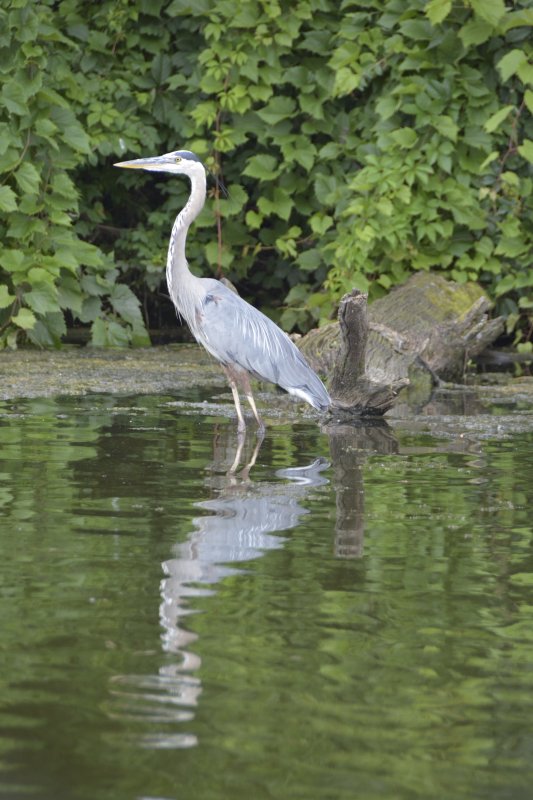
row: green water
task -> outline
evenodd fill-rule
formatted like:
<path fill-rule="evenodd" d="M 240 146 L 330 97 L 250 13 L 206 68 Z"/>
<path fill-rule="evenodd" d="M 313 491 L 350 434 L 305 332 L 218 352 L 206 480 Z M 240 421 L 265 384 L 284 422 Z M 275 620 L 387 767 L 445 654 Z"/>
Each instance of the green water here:
<path fill-rule="evenodd" d="M 0 797 L 60 800 L 208 800 L 212 799 L 399 800 L 415 798 L 529 800 L 533 791 L 533 434 L 495 440 L 470 439 L 468 432 L 441 438 L 385 428 L 322 430 L 313 422 L 270 428 L 257 454 L 250 435 L 240 456 L 242 471 L 230 473 L 237 445 L 233 421 L 182 411 L 166 397 L 97 397 L 0 403 Z"/>

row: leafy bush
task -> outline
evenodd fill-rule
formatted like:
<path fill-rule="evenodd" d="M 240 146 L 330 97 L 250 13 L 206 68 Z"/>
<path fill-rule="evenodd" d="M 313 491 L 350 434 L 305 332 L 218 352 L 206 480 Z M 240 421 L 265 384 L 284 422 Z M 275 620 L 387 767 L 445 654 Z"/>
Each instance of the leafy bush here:
<path fill-rule="evenodd" d="M 451 0 L 372 0 L 367 3 L 327 0 L 135 0 L 97 3 L 12 0 L 0 14 L 0 132 L 0 338 L 11 347 L 23 337 L 41 345 L 58 344 L 68 324 L 90 325 L 93 344 L 147 343 L 146 322 L 160 324 L 172 311 L 163 287 L 166 243 L 173 215 L 186 198 L 187 186 L 179 180 L 113 170 L 112 161 L 185 147 L 195 150 L 229 187 L 229 199 L 220 198 L 215 187 L 190 239 L 189 260 L 198 274 L 228 274 L 244 293 L 288 327 L 304 329 L 330 316 L 341 293 L 356 285 L 376 297 L 417 269 L 435 269 L 456 280 L 480 280 L 526 339 L 530 333 L 532 269 L 533 70 L 531 36 L 533 13 L 526 0 L 505 6 L 502 0 L 469 0 L 452 6 Z"/>
<path fill-rule="evenodd" d="M 111 257 L 79 235 L 75 224 L 80 208 L 80 198 L 75 179 L 77 169 L 91 160 L 96 137 L 94 127 L 87 125 L 87 104 L 89 93 L 80 74 L 76 70 L 86 57 L 73 28 L 64 30 L 62 12 L 55 14 L 53 2 L 32 3 L 14 0 L 0 14 L 2 88 L 0 98 L 0 169 L 4 184 L 0 187 L 1 239 L 0 329 L 3 344 L 14 346 L 23 331 L 31 342 L 40 345 L 56 345 L 66 331 L 65 312 L 84 323 L 92 325 L 93 343 L 144 343 L 148 341 L 137 299 L 127 285 L 117 283 L 118 272 Z M 61 11 L 74 4 L 62 3 Z"/>
<path fill-rule="evenodd" d="M 532 39 L 533 12 L 514 2 L 515 11 L 507 11 L 501 0 L 453 6 L 448 0 L 433 0 L 429 3 L 411 3 L 407 13 L 402 3 L 390 2 L 365 43 L 364 20 L 358 17 L 340 26 L 336 62 L 338 68 L 337 95 L 343 95 L 357 89 L 365 95 L 365 114 L 353 115 L 351 129 L 358 139 L 353 153 L 360 167 L 347 184 L 348 199 L 340 212 L 336 236 L 329 246 L 336 262 L 328 277 L 328 289 L 336 296 L 354 283 L 360 288 L 376 291 L 402 281 L 414 269 L 438 269 L 456 281 L 479 280 L 494 298 L 500 298 L 500 310 L 509 315 L 509 328 L 513 328 L 521 312 L 527 318 L 532 307 L 533 196 L 532 191 L 533 135 L 533 91 Z M 354 40 L 363 41 L 359 58 L 348 60 Z"/>

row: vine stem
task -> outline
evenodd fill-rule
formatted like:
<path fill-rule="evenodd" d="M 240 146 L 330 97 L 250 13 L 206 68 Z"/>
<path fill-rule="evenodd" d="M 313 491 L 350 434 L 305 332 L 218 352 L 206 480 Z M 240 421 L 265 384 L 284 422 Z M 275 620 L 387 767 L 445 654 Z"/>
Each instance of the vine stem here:
<path fill-rule="evenodd" d="M 220 188 L 219 181 L 216 179 L 214 192 L 215 202 L 215 214 L 217 230 L 217 270 L 216 275 L 219 280 L 223 277 L 222 258 L 223 245 L 222 224 L 222 216 L 220 210 Z M 222 108 L 219 106 L 217 109 L 215 119 L 215 128 L 216 138 L 218 139 L 221 129 Z M 217 178 L 221 175 L 221 152 L 215 149 L 214 154 L 215 167 Z M 222 92 L 226 92 L 229 84 L 229 75 L 226 74 Z"/>
<path fill-rule="evenodd" d="M 521 105 L 517 108 L 511 127 L 511 132 L 509 136 L 507 151 L 501 156 L 499 164 L 500 164 L 497 179 L 498 181 L 504 169 L 506 160 L 512 155 L 517 152 L 517 148 L 518 134 L 517 130 L 520 117 L 525 107 L 525 99 L 522 99 Z"/>
<path fill-rule="evenodd" d="M 215 188 L 215 213 L 217 229 L 217 278 L 220 279 L 223 277 L 222 264 L 222 250 L 223 246 L 222 229 L 222 217 L 220 211 L 220 191 L 218 181 Z M 218 163 L 217 165 L 217 171 L 218 169 Z"/>

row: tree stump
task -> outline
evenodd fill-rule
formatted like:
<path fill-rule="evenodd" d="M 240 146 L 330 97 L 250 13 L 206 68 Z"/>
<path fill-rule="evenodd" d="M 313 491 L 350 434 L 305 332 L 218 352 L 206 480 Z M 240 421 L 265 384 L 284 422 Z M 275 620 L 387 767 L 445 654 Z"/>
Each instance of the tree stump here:
<path fill-rule="evenodd" d="M 400 390 L 409 384 L 422 386 L 423 394 L 428 394 L 436 382 L 462 379 L 469 359 L 475 357 L 499 336 L 504 327 L 503 318 L 490 319 L 488 313 L 492 304 L 477 284 L 458 284 L 448 281 L 436 274 L 421 272 L 415 274 L 403 285 L 392 290 L 389 295 L 375 302 L 367 309 L 365 295 L 356 290 L 343 297 L 339 309 L 339 320 L 307 334 L 299 344 L 310 364 L 320 374 L 331 377 L 330 392 L 333 402 L 333 410 L 355 415 L 382 415 L 393 405 Z"/>
<path fill-rule="evenodd" d="M 367 296 L 356 289 L 342 298 L 339 308 L 338 317 L 340 340 L 330 382 L 330 394 L 332 398 L 334 412 L 340 412 L 343 417 L 347 415 L 370 416 L 383 415 L 392 405 L 400 389 L 407 384 L 406 380 L 395 381 L 390 384 L 374 381 L 365 374 L 365 359 L 369 331 L 367 313 Z"/>

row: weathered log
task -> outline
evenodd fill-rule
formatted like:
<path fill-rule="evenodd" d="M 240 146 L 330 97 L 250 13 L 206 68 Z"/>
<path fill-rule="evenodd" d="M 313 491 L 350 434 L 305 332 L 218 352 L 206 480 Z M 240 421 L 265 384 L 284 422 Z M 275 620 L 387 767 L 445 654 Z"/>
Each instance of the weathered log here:
<path fill-rule="evenodd" d="M 422 383 L 425 392 L 440 380 L 462 380 L 469 359 L 475 357 L 497 338 L 503 330 L 503 318 L 489 319 L 491 304 L 481 288 L 475 284 L 455 284 L 436 274 L 421 272 L 415 274 L 403 285 L 392 290 L 389 295 L 373 303 L 368 309 L 368 335 L 366 339 L 366 354 L 362 357 L 360 352 L 362 315 L 363 300 L 354 302 L 353 298 L 361 294 L 346 296 L 339 311 L 345 322 L 332 323 L 305 336 L 299 344 L 311 364 L 320 374 L 332 376 L 332 394 L 340 407 L 358 409 L 363 413 L 381 414 L 391 405 L 401 385 Z M 365 387 L 360 367 L 362 358 L 366 362 L 365 377 L 371 384 Z M 351 375 L 349 390 L 346 381 L 347 371 Z"/>
<path fill-rule="evenodd" d="M 338 421 L 354 415 L 361 416 L 381 416 L 392 406 L 399 391 L 408 382 L 404 379 L 390 383 L 375 382 L 365 374 L 365 358 L 369 330 L 367 314 L 367 295 L 355 290 L 342 298 L 338 311 L 339 343 L 330 383 L 330 392 L 333 403 L 333 409 Z"/>
<path fill-rule="evenodd" d="M 356 290 L 344 296 L 341 301 L 338 314 L 338 321 L 340 329 L 340 341 L 330 383 L 330 390 L 333 396 L 340 397 L 351 391 L 351 385 L 365 374 L 365 358 L 368 335 L 367 304 L 367 295 Z"/>

